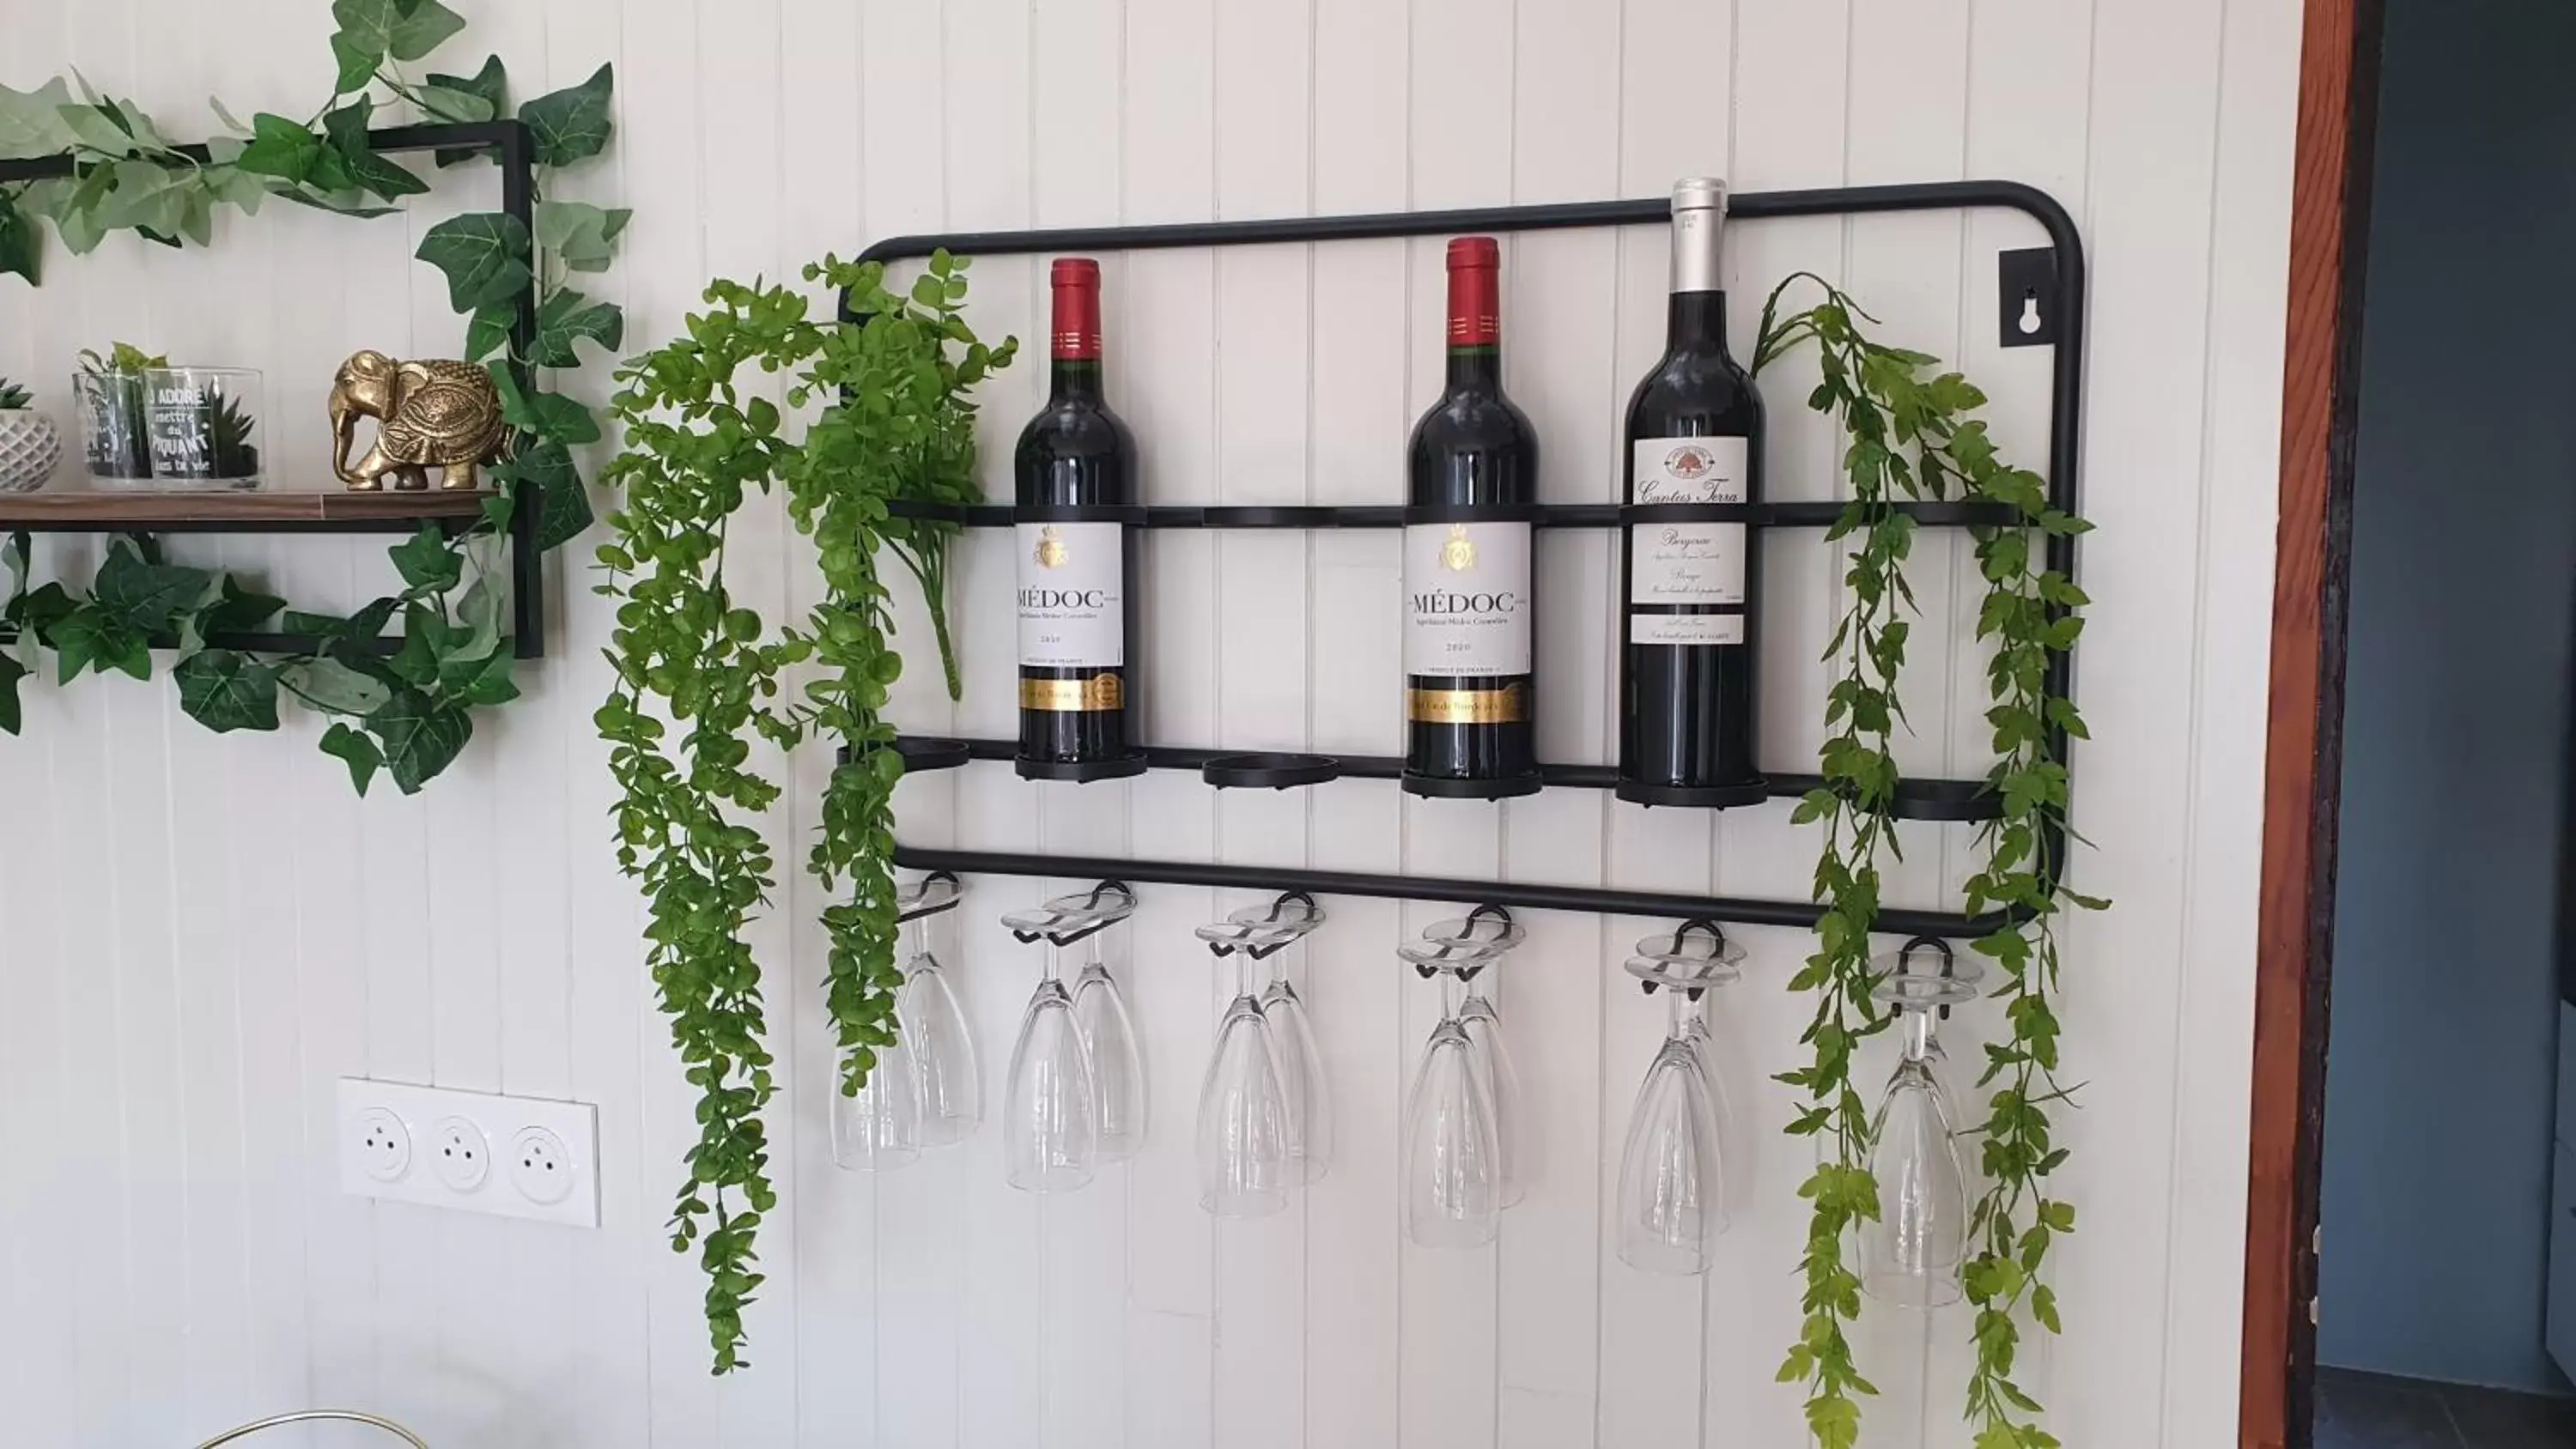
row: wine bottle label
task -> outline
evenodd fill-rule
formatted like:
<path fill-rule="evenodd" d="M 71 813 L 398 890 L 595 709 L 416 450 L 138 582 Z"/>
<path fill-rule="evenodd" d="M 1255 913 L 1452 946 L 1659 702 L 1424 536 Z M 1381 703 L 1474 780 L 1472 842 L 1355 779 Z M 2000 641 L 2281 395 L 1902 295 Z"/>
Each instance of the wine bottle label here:
<path fill-rule="evenodd" d="M 1739 604 L 1745 602 L 1749 531 L 1743 523 L 1696 521 L 1634 524 L 1630 528 L 1631 570 L 1630 604 L 1643 605 Z M 1738 437 L 1637 439 L 1633 444 L 1632 502 L 1641 506 L 1747 502 L 1748 440 Z"/>
<path fill-rule="evenodd" d="M 1116 668 L 1124 665 L 1123 560 L 1124 537 L 1121 524 L 1104 522 L 1017 524 L 1018 631 L 1020 664 L 1025 667 L 1076 668 Z"/>
<path fill-rule="evenodd" d="M 1405 530 L 1404 579 L 1406 620 L 1404 655 L 1407 675 L 1440 678 L 1525 675 L 1531 671 L 1531 525 L 1525 522 L 1493 523 L 1410 524 Z"/>
<path fill-rule="evenodd" d="M 1725 645 L 1746 643 L 1746 619 L 1742 614 L 1668 614 L 1655 613 L 1629 615 L 1629 643 L 1649 645 Z"/>

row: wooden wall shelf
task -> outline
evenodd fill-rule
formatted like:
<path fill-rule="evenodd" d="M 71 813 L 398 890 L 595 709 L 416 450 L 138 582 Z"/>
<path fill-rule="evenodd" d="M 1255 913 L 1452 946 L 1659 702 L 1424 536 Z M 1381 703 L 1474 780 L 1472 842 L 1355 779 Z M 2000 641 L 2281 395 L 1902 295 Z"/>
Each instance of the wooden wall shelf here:
<path fill-rule="evenodd" d="M 487 490 L 354 492 L 350 491 L 175 491 L 55 489 L 0 497 L 0 530 L 132 532 L 413 532 L 424 522 L 470 524 L 482 516 L 484 502 L 497 495 Z"/>

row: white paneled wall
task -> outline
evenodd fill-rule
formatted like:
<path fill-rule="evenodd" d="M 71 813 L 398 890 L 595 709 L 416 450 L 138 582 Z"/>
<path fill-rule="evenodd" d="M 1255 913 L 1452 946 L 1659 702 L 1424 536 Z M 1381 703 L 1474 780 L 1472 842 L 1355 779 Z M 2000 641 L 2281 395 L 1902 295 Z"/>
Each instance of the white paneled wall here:
<path fill-rule="evenodd" d="M 445 1446 L 842 1445 L 965 1449 L 1788 1446 L 1802 1442 L 1798 1394 L 1771 1375 L 1794 1331 L 1805 1145 L 1777 1135 L 1804 1007 L 1781 990 L 1803 935 L 1750 929 L 1751 969 L 1719 1006 L 1750 1191 L 1706 1280 L 1638 1276 L 1604 1242 L 1625 1115 L 1662 1020 L 1615 967 L 1649 922 L 1539 913 L 1498 988 L 1529 1084 L 1538 1179 L 1491 1252 L 1427 1254 L 1401 1241 L 1395 1195 L 1400 1100 L 1437 1003 L 1388 953 L 1442 908 L 1343 899 L 1298 965 L 1331 1066 L 1340 1142 L 1330 1175 L 1281 1218 L 1219 1225 L 1196 1208 L 1188 1124 L 1224 987 L 1187 931 L 1240 901 L 1205 889 L 1147 888 L 1123 963 L 1153 1079 L 1150 1146 L 1082 1194 L 1042 1201 L 1002 1187 L 996 1132 L 875 1181 L 830 1165 L 816 891 L 799 880 L 760 929 L 783 1072 L 752 1372 L 707 1378 L 695 1269 L 660 1237 L 692 1121 L 602 827 L 610 790 L 587 716 L 603 685 L 601 604 L 559 567 L 548 660 L 425 796 L 356 801 L 301 719 L 279 736 L 212 738 L 177 713 L 164 682 L 31 689 L 26 734 L 0 754 L 0 1389 L 14 1445 L 177 1446 L 253 1414 L 323 1401 L 386 1411 Z M 2071 1444 L 2203 1449 L 2233 1432 L 2262 700 L 2298 6 L 2267 0 L 477 0 L 463 67 L 496 48 L 523 97 L 617 62 L 620 143 L 564 191 L 637 208 L 612 294 L 638 347 L 673 334 L 708 276 L 774 275 L 893 232 L 1638 197 L 1705 170 L 1746 189 L 1999 176 L 2048 188 L 2081 220 L 2093 260 L 2084 580 L 2097 601 L 2079 672 L 2096 739 L 2077 759 L 2081 882 L 2119 905 L 2073 930 L 2066 1046 L 2086 1107 L 2064 1130 L 2084 1229 L 2059 1255 L 2068 1337 L 2030 1350 L 2027 1376 Z M 1437 390 L 1440 247 L 1428 241 L 1105 257 L 1112 396 L 1140 437 L 1155 501 L 1397 501 L 1406 428 Z M 909 841 L 1783 895 L 1804 892 L 1813 845 L 1777 805 L 1713 818 L 1558 790 L 1500 807 L 1406 799 L 1384 781 L 1222 797 L 1179 773 L 1075 789 L 981 765 L 904 788 Z M 271 451 L 293 486 L 325 478 L 320 400 L 332 363 L 358 345 L 432 355 L 458 342 L 437 276 L 407 256 L 443 209 L 495 199 L 480 167 L 409 216 L 361 225 L 279 207 L 182 256 L 119 238 L 34 291 L 0 280 L 0 372 L 30 378 L 60 416 L 72 352 L 116 339 L 269 370 Z M 1389 752 L 1396 747 L 1395 539 L 1358 533 L 1157 536 L 1147 562 L 1151 737 L 1172 743 Z M 345 1072 L 599 1103 L 605 1224 L 586 1234 L 343 1198 L 333 1192 L 329 1081 Z M 1729 244 L 1739 356 L 1769 284 L 1802 267 L 1845 281 L 1900 342 L 1962 361 L 2016 457 L 2041 459 L 2048 353 L 1996 348 L 1993 253 L 2040 240 L 2025 218 L 1982 214 L 1743 223 Z M 1663 237 L 1642 231 L 1537 235 L 1506 244 L 1508 380 L 1541 431 L 1551 501 L 1613 499 L 1625 391 L 1660 347 Z M 327 69 L 325 0 L 0 0 L 0 81 L 22 86 L 70 64 L 193 132 L 203 97 L 303 114 Z M 1543 539 L 1545 754 L 1609 759 L 1613 560 L 1606 535 Z M 1925 537 L 1907 768 L 1969 775 L 1984 762 L 1974 569 L 1963 540 Z M 1794 770 L 1813 752 L 1836 565 L 1812 537 L 1779 536 L 1767 557 L 1766 762 Z M 1871 1446 L 1957 1447 L 1968 1324 L 1960 1311 L 1865 1320 Z M 1011 728 L 1007 538 L 962 546 L 955 607 L 970 688 L 953 708 L 920 661 L 898 704 L 909 727 L 997 735 Z M 956 968 L 996 1079 L 1036 964 L 992 922 L 1046 883 L 971 881 Z M 385 574 L 375 541 L 182 541 L 183 555 L 261 569 L 300 600 L 359 601 Z M 1770 383 L 1774 496 L 1829 497 L 1837 448 L 1793 363 Z M 740 588 L 775 615 L 815 589 L 775 508 L 735 539 Z M 1042 272 L 998 257 L 976 269 L 978 325 L 1031 338 L 1042 329 Z M 1909 828 L 1901 901 L 1936 905 L 1972 864 L 1964 830 Z M 1007 496 L 1007 442 L 1041 393 L 1043 365 L 1021 365 L 986 389 L 987 491 Z M 810 751 L 770 832 L 784 856 L 802 849 L 825 762 Z"/>

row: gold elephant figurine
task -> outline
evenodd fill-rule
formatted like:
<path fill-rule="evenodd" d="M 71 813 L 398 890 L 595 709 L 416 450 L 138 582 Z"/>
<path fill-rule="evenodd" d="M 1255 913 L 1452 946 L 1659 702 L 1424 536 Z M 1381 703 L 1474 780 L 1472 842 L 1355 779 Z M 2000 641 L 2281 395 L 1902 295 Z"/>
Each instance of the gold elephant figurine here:
<path fill-rule="evenodd" d="M 354 491 L 376 491 L 389 476 L 396 490 L 427 489 L 427 468 L 440 467 L 442 488 L 470 490 L 479 486 L 479 468 L 501 457 L 508 435 L 496 386 L 482 366 L 449 360 L 399 362 L 371 349 L 354 354 L 338 369 L 328 403 L 334 438 L 333 471 Z M 354 465 L 348 461 L 361 415 L 378 421 L 376 441 Z"/>

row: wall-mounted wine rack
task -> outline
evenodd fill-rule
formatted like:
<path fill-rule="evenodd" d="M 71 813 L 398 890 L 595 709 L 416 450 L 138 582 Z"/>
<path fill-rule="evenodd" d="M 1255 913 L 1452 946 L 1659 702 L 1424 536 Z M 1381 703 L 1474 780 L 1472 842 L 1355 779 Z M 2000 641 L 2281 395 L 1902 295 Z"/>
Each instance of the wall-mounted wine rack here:
<path fill-rule="evenodd" d="M 1813 901 L 1701 896 L 1488 880 L 898 846 L 894 857 L 901 868 L 959 873 L 1074 878 L 1477 903 L 1767 925 L 1812 926 L 1821 911 Z M 1669 203 L 1653 199 L 1247 221 L 903 236 L 879 241 L 862 258 L 891 262 L 946 252 L 973 256 L 1263 245 L 1664 224 Z M 2048 194 L 2018 182 L 1963 181 L 1736 194 L 1728 202 L 1731 220 L 1967 209 L 2015 209 L 2037 220 L 2051 239 L 2053 295 L 2021 298 L 2049 320 L 2054 348 L 2046 476 L 2052 505 L 2076 513 L 2085 292 L 2082 244 L 2072 217 Z M 1240 753 L 1198 748 L 1147 747 L 1146 768 L 1196 769 L 1215 788 L 1295 788 L 1339 778 L 1394 778 L 1402 772 L 1398 758 Z M 1148 506 L 1138 510 L 1147 529 L 1391 528 L 1403 524 L 1403 508 L 1390 506 Z M 1964 822 L 1998 813 L 1981 780 L 1907 780 L 1900 785 L 1895 812 L 1905 818 Z M 1887 933 L 1942 938 L 1982 935 L 2006 921 L 2002 914 L 1893 909 L 1880 912 L 1876 926 Z M 1014 741 L 905 738 L 899 744 L 910 770 L 951 768 L 975 759 L 1012 759 Z M 1840 502 L 1745 504 L 1744 521 L 1760 530 L 1827 527 L 1841 515 Z M 1924 502 L 1893 505 L 1927 527 L 1990 527 L 2012 521 L 2008 509 L 1976 503 Z M 1010 505 L 900 505 L 910 515 L 948 518 L 968 527 L 1007 527 L 1016 520 Z M 1618 505 L 1538 505 L 1539 527 L 1615 528 L 1620 521 Z M 1616 782 L 1609 766 L 1543 764 L 1549 787 L 1608 788 Z M 2077 552 L 2073 537 L 2051 535 L 2046 543 L 2048 566 L 2073 579 Z M 2066 855 L 2063 827 L 2052 822 L 2043 845 L 2042 867 L 2053 880 Z M 1816 776 L 1773 775 L 1771 794 L 1795 797 L 1820 784 Z M 2052 655 L 2049 691 L 2071 696 L 2071 657 Z M 1132 767 L 1097 772 L 1067 766 L 1064 778 L 1104 778 Z M 2066 739 L 2055 732 L 2050 753 L 2065 760 Z"/>

